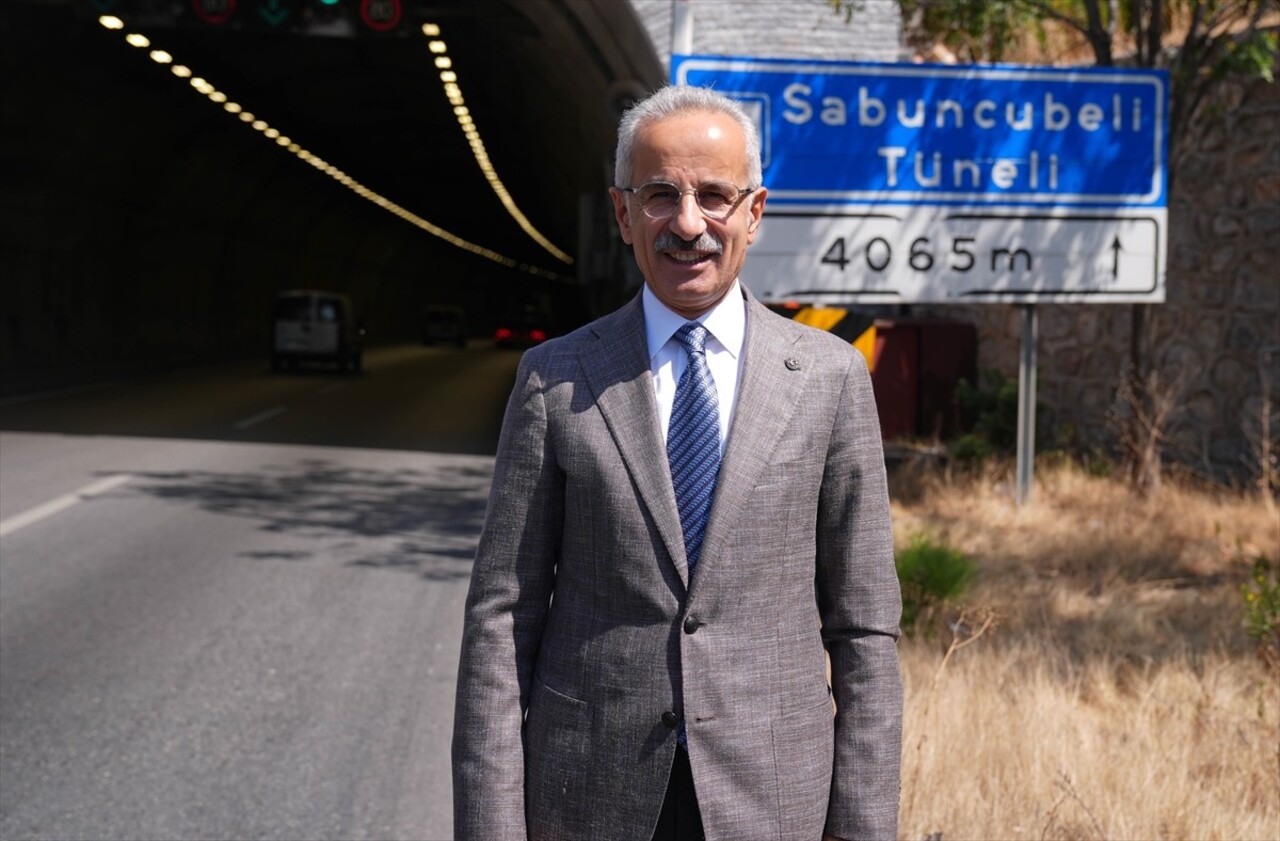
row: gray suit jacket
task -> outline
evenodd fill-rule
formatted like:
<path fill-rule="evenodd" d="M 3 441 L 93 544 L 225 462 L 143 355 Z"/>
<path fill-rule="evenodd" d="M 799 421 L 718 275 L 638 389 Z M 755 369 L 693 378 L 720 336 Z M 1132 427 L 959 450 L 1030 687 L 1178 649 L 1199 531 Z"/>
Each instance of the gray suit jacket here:
<path fill-rule="evenodd" d="M 748 294 L 746 334 L 736 408 L 698 568 L 691 584 L 653 389 L 639 297 L 609 316 L 524 354 L 505 418 L 487 516 L 467 599 L 453 738 L 454 822 L 457 839 L 651 839 L 676 747 L 671 711 L 683 721 L 707 839 L 820 839 L 824 829 L 846 839 L 894 838 L 898 808 L 902 694 L 896 648 L 901 602 L 894 565 L 880 432 L 866 365 L 847 342 L 772 314 Z M 829 689 L 824 650 L 832 660 Z"/>

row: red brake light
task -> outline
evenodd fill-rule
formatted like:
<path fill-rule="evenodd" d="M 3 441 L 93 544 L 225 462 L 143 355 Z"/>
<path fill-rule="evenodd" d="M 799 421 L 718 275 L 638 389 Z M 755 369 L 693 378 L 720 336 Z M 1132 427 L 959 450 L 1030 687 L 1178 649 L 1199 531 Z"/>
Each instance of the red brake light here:
<path fill-rule="evenodd" d="M 509 328 L 501 327 L 496 329 L 494 335 L 495 339 L 508 339 L 512 337 L 512 332 Z"/>
<path fill-rule="evenodd" d="M 543 330 L 537 329 L 530 330 L 530 339 L 536 342 L 542 342 L 547 338 L 546 334 Z"/>

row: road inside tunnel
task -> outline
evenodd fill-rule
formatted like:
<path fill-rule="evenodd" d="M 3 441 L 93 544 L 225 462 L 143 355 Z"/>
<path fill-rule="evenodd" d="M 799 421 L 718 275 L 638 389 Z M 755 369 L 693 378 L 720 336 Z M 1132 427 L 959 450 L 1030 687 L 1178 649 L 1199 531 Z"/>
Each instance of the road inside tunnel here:
<path fill-rule="evenodd" d="M 214 26 L 193 13 L 201 4 L 163 4 L 147 0 L 15 0 L 0 9 L 5 187 L 0 205 L 0 267 L 7 279 L 0 333 L 0 394 L 7 395 L 190 364 L 265 355 L 270 337 L 270 299 L 279 288 L 327 288 L 353 296 L 373 345 L 414 340 L 429 306 L 462 306 L 476 336 L 514 304 L 532 304 L 554 313 L 553 331 L 567 330 L 592 316 L 603 287 L 617 282 L 620 255 L 605 201 L 619 92 L 657 82 L 662 71 L 628 4 L 559 0 L 405 3 L 401 26 L 392 32 L 319 30 L 304 22 L 323 0 L 262 0 L 295 17 L 280 26 L 267 25 L 257 4 L 239 3 L 240 18 Z M 360 3 L 340 0 L 338 9 L 350 18 Z M 121 22 L 117 30 L 101 24 L 104 10 Z"/>

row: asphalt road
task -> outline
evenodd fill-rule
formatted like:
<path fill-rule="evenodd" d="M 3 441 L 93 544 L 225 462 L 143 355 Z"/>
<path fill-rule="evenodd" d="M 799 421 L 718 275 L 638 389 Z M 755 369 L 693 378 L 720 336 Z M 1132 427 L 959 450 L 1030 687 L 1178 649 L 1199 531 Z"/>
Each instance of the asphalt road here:
<path fill-rule="evenodd" d="M 370 351 L 363 376 L 308 373 L 273 377 L 259 364 L 222 366 L 181 375 L 0 404 L 0 839 L 449 839 L 451 832 L 449 745 L 462 605 L 492 469 L 491 454 L 518 354 L 475 348 L 466 351 L 403 347 Z"/>

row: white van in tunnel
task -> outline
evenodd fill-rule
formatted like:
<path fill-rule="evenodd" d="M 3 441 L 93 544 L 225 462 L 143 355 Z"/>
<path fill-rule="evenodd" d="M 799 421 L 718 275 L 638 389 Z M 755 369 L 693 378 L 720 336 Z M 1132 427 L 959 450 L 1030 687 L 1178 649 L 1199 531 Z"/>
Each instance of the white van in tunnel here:
<path fill-rule="evenodd" d="M 364 330 L 357 318 L 351 299 L 345 294 L 316 290 L 283 290 L 277 294 L 273 308 L 273 340 L 271 354 L 271 368 L 276 371 L 291 369 L 302 363 L 320 363 L 335 364 L 342 370 L 361 371 Z"/>

